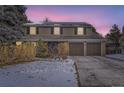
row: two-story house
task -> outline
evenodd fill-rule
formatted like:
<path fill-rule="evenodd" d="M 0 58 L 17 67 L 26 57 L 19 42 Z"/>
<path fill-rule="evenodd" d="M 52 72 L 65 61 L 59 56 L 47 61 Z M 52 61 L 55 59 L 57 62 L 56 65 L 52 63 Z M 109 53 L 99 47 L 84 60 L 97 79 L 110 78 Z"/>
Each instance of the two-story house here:
<path fill-rule="evenodd" d="M 55 45 L 59 43 L 64 42 L 68 43 L 69 51 L 69 56 L 101 56 L 105 55 L 105 42 L 103 38 L 96 32 L 94 27 L 90 24 L 83 22 L 45 22 L 41 23 L 37 23 L 39 24 L 31 23 L 24 24 L 25 32 L 25 37 L 23 37 L 22 41 L 25 42 L 31 42 L 35 44 L 40 39 L 41 39 L 46 42 L 47 42 L 49 46 L 50 44 Z M 18 44 L 20 43 L 22 42 L 18 42 Z"/>

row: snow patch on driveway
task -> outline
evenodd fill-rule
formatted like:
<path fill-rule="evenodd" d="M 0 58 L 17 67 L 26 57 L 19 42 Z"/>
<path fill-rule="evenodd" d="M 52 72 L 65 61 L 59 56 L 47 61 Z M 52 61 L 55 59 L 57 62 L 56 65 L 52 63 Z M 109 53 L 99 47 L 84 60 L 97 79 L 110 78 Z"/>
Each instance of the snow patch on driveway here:
<path fill-rule="evenodd" d="M 49 61 L 38 61 L 30 63 L 14 65 L 10 66 L 6 66 L 2 68 L 0 68 L 0 86 L 7 86 L 12 87 L 12 86 L 16 87 L 20 86 L 21 87 L 53 87 L 73 87 L 78 86 L 76 78 L 77 78 L 75 72 L 76 74 L 74 63 L 75 62 L 71 59 L 67 59 L 62 62 L 58 61 L 51 62 Z"/>

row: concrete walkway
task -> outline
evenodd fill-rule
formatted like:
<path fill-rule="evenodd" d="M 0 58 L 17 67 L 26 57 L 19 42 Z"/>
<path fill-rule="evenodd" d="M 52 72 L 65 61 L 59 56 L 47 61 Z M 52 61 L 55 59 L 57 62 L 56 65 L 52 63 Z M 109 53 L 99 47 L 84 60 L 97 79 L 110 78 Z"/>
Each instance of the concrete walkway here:
<path fill-rule="evenodd" d="M 85 87 L 99 87 L 116 86 L 124 86 L 124 62 L 119 61 L 103 57 L 98 56 L 92 57 L 86 56 L 88 57 L 74 57 L 74 59 L 75 59 L 78 72 L 79 76 L 79 82 L 80 86 Z"/>

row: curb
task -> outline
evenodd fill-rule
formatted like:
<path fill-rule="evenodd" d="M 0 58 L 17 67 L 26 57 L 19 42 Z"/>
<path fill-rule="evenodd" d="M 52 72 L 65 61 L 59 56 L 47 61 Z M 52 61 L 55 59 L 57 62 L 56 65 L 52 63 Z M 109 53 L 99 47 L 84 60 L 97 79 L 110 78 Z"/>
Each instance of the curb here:
<path fill-rule="evenodd" d="M 76 62 L 74 62 L 76 72 L 77 78 L 78 86 L 81 87 L 81 85 L 79 73 L 78 68 Z"/>

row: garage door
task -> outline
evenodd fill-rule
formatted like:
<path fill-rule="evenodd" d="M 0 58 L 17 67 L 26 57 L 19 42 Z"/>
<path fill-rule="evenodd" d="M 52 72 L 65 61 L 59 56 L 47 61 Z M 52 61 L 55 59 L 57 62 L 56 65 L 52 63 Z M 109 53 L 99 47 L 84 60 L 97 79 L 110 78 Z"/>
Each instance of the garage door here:
<path fill-rule="evenodd" d="M 101 54 L 101 43 L 87 43 L 87 56 L 100 56 Z"/>
<path fill-rule="evenodd" d="M 70 43 L 69 46 L 69 55 L 72 56 L 83 56 L 84 54 L 84 47 L 83 43 Z"/>

